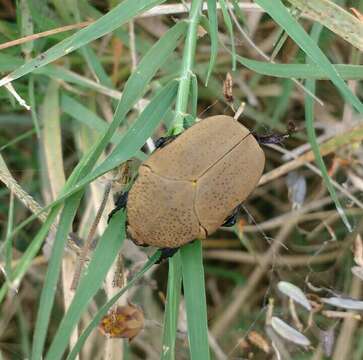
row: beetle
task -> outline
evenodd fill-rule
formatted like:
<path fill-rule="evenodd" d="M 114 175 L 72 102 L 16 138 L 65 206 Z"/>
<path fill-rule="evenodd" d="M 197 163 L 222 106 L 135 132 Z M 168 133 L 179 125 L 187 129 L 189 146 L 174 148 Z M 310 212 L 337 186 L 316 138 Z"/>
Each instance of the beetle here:
<path fill-rule="evenodd" d="M 265 155 L 254 135 L 244 126 L 232 117 L 224 115 L 216 115 L 201 120 L 176 137 L 162 138 L 157 143 L 158 147 L 140 167 L 138 176 L 128 193 L 123 194 L 116 203 L 116 207 L 110 215 L 122 207 L 126 207 L 127 221 L 127 231 L 132 240 L 139 246 L 154 246 L 162 249 L 162 257 L 171 256 L 180 247 L 196 239 L 204 239 L 223 225 L 230 226 L 234 224 L 240 204 L 247 198 L 256 187 L 264 169 Z"/>

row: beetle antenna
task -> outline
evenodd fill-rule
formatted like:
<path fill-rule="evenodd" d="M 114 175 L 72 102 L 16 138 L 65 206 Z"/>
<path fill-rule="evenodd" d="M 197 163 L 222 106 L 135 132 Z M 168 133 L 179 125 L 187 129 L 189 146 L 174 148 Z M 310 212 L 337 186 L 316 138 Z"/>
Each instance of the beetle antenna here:
<path fill-rule="evenodd" d="M 250 132 L 254 135 L 259 144 L 272 144 L 283 145 L 284 140 L 288 138 L 294 133 L 298 131 L 297 127 L 293 121 L 289 121 L 287 126 L 287 130 L 282 134 L 274 134 L 274 133 L 267 135 L 259 135 L 254 131 Z"/>
<path fill-rule="evenodd" d="M 283 145 L 284 140 L 290 137 L 290 135 L 285 133 L 286 134 L 276 134 L 262 135 L 258 135 L 254 132 L 252 132 L 252 133 L 258 142 L 260 144 L 264 144 L 262 145 L 269 144 L 274 144 Z"/>

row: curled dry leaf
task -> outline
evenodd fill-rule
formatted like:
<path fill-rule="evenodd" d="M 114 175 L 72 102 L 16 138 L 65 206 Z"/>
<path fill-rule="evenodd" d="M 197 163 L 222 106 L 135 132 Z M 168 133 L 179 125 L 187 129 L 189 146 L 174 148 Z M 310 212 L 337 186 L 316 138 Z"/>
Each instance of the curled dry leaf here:
<path fill-rule="evenodd" d="M 251 331 L 248 335 L 248 339 L 250 343 L 251 343 L 260 349 L 267 354 L 270 353 L 271 349 L 269 344 L 267 341 L 262 335 L 255 331 Z"/>
<path fill-rule="evenodd" d="M 141 309 L 137 305 L 129 304 L 124 306 L 118 306 L 114 309 L 109 312 L 106 316 L 104 316 L 100 323 L 99 328 L 103 334 L 112 338 L 126 338 L 130 340 L 137 336 L 144 327 L 144 315 Z"/>
<path fill-rule="evenodd" d="M 299 345 L 305 346 L 309 346 L 310 344 L 310 340 L 305 336 L 294 328 L 289 325 L 279 318 L 277 317 L 272 317 L 272 319 L 271 323 L 272 327 L 280 336 L 289 341 Z"/>
<path fill-rule="evenodd" d="M 313 310 L 309 301 L 303 292 L 300 288 L 288 282 L 282 281 L 280 281 L 277 286 L 280 292 L 281 292 L 289 297 L 304 307 L 309 311 Z"/>
<path fill-rule="evenodd" d="M 350 310 L 363 310 L 363 301 L 353 299 L 349 298 L 333 297 L 329 298 L 320 298 L 323 303 L 342 308 Z"/>

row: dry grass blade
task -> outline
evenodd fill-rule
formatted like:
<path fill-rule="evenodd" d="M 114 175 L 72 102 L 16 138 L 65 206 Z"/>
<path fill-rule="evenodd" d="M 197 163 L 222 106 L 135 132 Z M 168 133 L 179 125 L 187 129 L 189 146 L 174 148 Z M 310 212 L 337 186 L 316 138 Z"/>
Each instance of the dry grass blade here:
<path fill-rule="evenodd" d="M 321 23 L 329 29 L 343 38 L 354 46 L 363 51 L 363 22 L 330 0 L 316 0 L 312 1 L 296 0 L 287 0 L 293 5 L 310 18 Z"/>

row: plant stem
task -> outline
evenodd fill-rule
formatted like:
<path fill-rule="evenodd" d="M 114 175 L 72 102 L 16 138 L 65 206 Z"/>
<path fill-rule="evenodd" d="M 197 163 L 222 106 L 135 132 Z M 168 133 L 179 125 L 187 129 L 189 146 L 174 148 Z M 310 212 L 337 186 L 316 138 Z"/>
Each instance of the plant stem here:
<path fill-rule="evenodd" d="M 193 64 L 194 64 L 195 51 L 197 39 L 197 31 L 200 18 L 201 7 L 204 0 L 192 0 L 191 9 L 189 15 L 189 22 L 188 31 L 185 43 L 180 79 L 176 103 L 176 116 L 174 122 L 173 134 L 178 134 L 184 130 L 183 121 L 185 114 L 187 110 Z"/>

